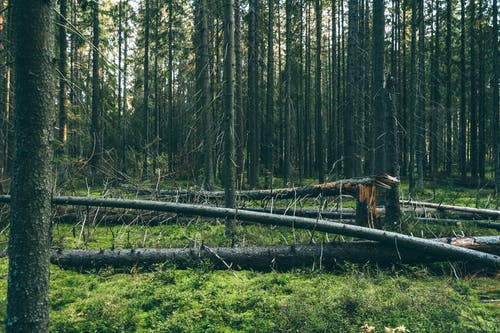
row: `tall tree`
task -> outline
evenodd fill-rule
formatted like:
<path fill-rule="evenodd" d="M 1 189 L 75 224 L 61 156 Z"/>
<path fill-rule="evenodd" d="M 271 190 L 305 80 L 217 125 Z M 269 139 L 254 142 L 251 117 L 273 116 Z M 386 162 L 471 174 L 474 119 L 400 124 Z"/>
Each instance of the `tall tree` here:
<path fill-rule="evenodd" d="M 446 81 L 446 135 L 445 158 L 445 168 L 446 174 L 451 175 L 452 170 L 453 154 L 453 137 L 452 112 L 452 63 L 452 37 L 453 33 L 452 28 L 452 0 L 447 0 L 446 11 Z"/>
<path fill-rule="evenodd" d="M 223 120 L 224 140 L 224 153 L 223 176 L 223 182 L 225 194 L 225 206 L 230 208 L 235 206 L 235 192 L 234 175 L 235 173 L 233 160 L 235 147 L 234 136 L 234 4 L 233 0 L 224 0 L 224 18 L 223 20 L 224 26 L 223 30 L 224 34 L 224 51 L 223 90 L 224 116 Z M 234 236 L 234 221 L 230 219 L 226 219 L 226 235 L 230 236 Z"/>
<path fill-rule="evenodd" d="M 358 114 L 358 99 L 356 95 L 356 89 L 358 84 L 357 79 L 357 66 L 359 66 L 359 54 L 358 43 L 359 39 L 358 26 L 358 10 L 359 4 L 358 0 L 348 0 L 348 21 L 348 36 L 347 67 L 346 108 L 344 114 L 343 124 L 344 128 L 344 174 L 347 179 L 360 174 L 360 168 L 356 141 L 354 137 L 353 120 L 357 121 L 358 119 L 353 119 L 354 115 Z"/>
<path fill-rule="evenodd" d="M 9 265 L 6 328 L 6 332 L 48 332 L 49 320 L 49 301 L 50 237 L 51 184 L 52 128 L 55 118 L 54 104 L 56 88 L 54 58 L 54 19 L 55 1 L 16 1 L 12 3 L 14 42 L 16 111 L 14 115 L 15 139 L 15 149 L 13 162 L 11 214 L 9 243 L 8 247 Z"/>
<path fill-rule="evenodd" d="M 434 37 L 431 64 L 431 78 L 430 82 L 431 98 L 431 111 L 429 115 L 429 136 L 430 150 L 429 154 L 430 164 L 430 172 L 432 179 L 437 179 L 438 168 L 439 166 L 438 148 L 441 137 L 440 133 L 441 131 L 438 125 L 442 123 L 441 113 L 440 78 L 440 59 L 441 55 L 440 48 L 440 37 L 441 29 L 440 22 L 441 10 L 440 1 L 436 0 L 434 4 L 434 10 L 435 14 L 434 21 Z"/>
<path fill-rule="evenodd" d="M 386 171 L 384 160 L 384 145 L 386 132 L 384 133 L 385 116 L 384 103 L 384 35 L 385 31 L 384 12 L 384 0 L 374 0 L 373 3 L 373 64 L 372 68 L 373 76 L 372 93 L 374 122 L 373 141 L 373 148 L 375 160 L 374 170 L 375 174 L 380 174 Z"/>
<path fill-rule="evenodd" d="M 66 23 L 67 19 L 67 0 L 60 0 L 59 40 L 59 64 L 58 68 L 60 77 L 59 78 L 59 125 L 58 138 L 63 147 L 62 153 L 66 147 L 68 126 L 67 121 L 67 114 L 68 102 L 67 93 L 68 87 L 67 83 L 68 79 L 67 68 L 67 50 L 68 46 L 67 37 L 67 27 Z"/>
<path fill-rule="evenodd" d="M 322 70 L 321 55 L 322 23 L 322 6 L 320 0 L 316 0 L 315 6 L 316 18 L 316 73 L 315 77 L 316 81 L 315 86 L 315 97 L 316 119 L 316 167 L 319 183 L 324 183 L 324 159 L 323 136 L 324 129 L 323 128 L 322 93 L 321 74 Z"/>
<path fill-rule="evenodd" d="M 337 0 L 332 0 L 331 4 L 331 67 L 330 75 L 331 87 L 331 109 L 330 120 L 328 124 L 328 165 L 327 169 L 331 168 L 338 158 L 338 153 L 337 149 L 338 145 L 338 137 L 337 133 L 338 123 L 338 77 L 337 54 L 338 56 L 337 47 L 337 22 L 336 18 L 337 4 Z"/>
<path fill-rule="evenodd" d="M 266 100 L 265 133 L 264 137 L 265 141 L 265 152 L 264 154 L 266 174 L 266 186 L 270 188 L 273 172 L 273 145 L 274 133 L 273 135 L 274 127 L 274 109 L 275 105 L 274 100 L 274 87 L 275 83 L 274 76 L 274 19 L 274 0 L 268 0 L 268 30 L 267 61 L 267 89 Z"/>
<path fill-rule="evenodd" d="M 416 151 L 417 171 L 417 189 L 421 191 L 423 190 L 424 168 L 424 161 L 426 154 L 425 140 L 426 136 L 425 115 L 425 102 L 426 96 L 425 91 L 425 27 L 424 4 L 424 0 L 419 0 L 418 5 L 418 31 L 419 29 L 418 45 L 418 106 L 416 122 L 417 130 L 417 142 L 416 140 L 417 147 Z"/>
<path fill-rule="evenodd" d="M 248 41 L 248 109 L 247 114 L 249 118 L 249 167 L 248 180 L 250 188 L 256 188 L 258 185 L 259 169 L 259 134 L 258 127 L 259 113 L 258 78 L 258 15 L 259 7 L 258 0 L 249 0 L 249 7 Z"/>
<path fill-rule="evenodd" d="M 199 99 L 199 107 L 202 114 L 204 139 L 203 143 L 204 149 L 204 164 L 205 178 L 204 185 L 207 190 L 211 190 L 214 185 L 214 165 L 213 161 L 214 151 L 213 132 L 214 132 L 210 99 L 209 68 L 208 47 L 208 23 L 207 0 L 197 0 L 196 7 L 198 30 L 198 41 L 199 45 L 197 53 L 199 58 L 197 62 L 197 84 Z"/>
<path fill-rule="evenodd" d="M 408 111 L 409 115 L 408 119 L 409 125 L 409 135 L 410 139 L 409 146 L 409 162 L 408 166 L 409 190 L 410 197 L 414 197 L 415 193 L 415 149 L 417 138 L 415 121 L 416 119 L 417 85 L 416 56 L 416 49 L 417 39 L 416 35 L 417 29 L 417 0 L 411 0 L 411 35 L 410 58 L 410 79 L 409 88 L 411 96 L 410 101 L 410 106 Z"/>
<path fill-rule="evenodd" d="M 460 116 L 459 127 L 460 131 L 459 140 L 459 160 L 460 172 L 462 180 L 465 180 L 467 173 L 467 145 L 466 141 L 467 137 L 467 121 L 466 98 L 467 98 L 466 91 L 466 55 L 465 51 L 466 47 L 466 29 L 465 0 L 461 0 L 461 32 L 460 55 Z"/>
<path fill-rule="evenodd" d="M 144 59 L 143 66 L 144 70 L 143 91 L 143 124 L 144 128 L 143 137 L 143 157 L 142 176 L 145 178 L 148 174 L 148 160 L 149 150 L 148 148 L 150 140 L 150 126 L 149 122 L 150 118 L 149 105 L 149 37 L 150 15 L 150 4 L 149 0 L 145 0 L 144 15 L 145 15 L 144 24 Z"/>
<path fill-rule="evenodd" d="M 235 0 L 234 4 L 235 8 L 235 12 L 234 16 L 235 20 L 235 30 L 234 34 L 235 42 L 235 93 L 236 141 L 237 148 L 236 157 L 236 174 L 237 184 L 239 188 L 243 188 L 244 181 L 243 177 L 245 166 L 245 131 L 243 105 L 243 92 L 242 79 L 243 73 L 242 66 L 241 43 L 241 5 L 240 0 Z"/>
<path fill-rule="evenodd" d="M 95 180 L 97 170 L 99 166 L 102 155 L 100 108 L 101 101 L 100 100 L 100 86 L 99 63 L 99 0 L 97 0 L 92 2 L 93 6 L 93 19 L 92 62 L 92 114 L 91 125 L 92 147 L 92 153 L 90 161 L 92 172 L 92 179 Z"/>
<path fill-rule="evenodd" d="M 495 178 L 495 186 L 497 197 L 500 193 L 500 116 L 499 93 L 499 53 L 498 46 L 499 48 L 498 37 L 498 7 L 497 0 L 493 0 L 493 6 L 492 10 L 493 14 L 493 26 L 491 40 L 491 45 L 493 49 L 493 72 L 491 85 L 492 97 L 492 109 L 494 113 L 493 116 L 493 136 L 492 141 L 494 146 Z"/>
<path fill-rule="evenodd" d="M 469 66 L 470 74 L 470 110 L 469 139 L 470 153 L 471 175 L 472 179 L 476 179 L 478 174 L 478 155 L 477 126 L 477 69 L 476 63 L 477 59 L 476 48 L 476 13 L 475 0 L 470 0 L 469 5 L 469 36 L 470 58 L 470 68 Z"/>
<path fill-rule="evenodd" d="M 291 102 L 291 84 L 292 76 L 291 78 L 292 68 L 292 32 L 291 28 L 292 14 L 292 7 L 291 0 L 286 0 L 286 5 L 285 39 L 286 37 L 285 48 L 286 55 L 285 64 L 285 94 L 284 99 L 285 103 L 284 122 L 284 141 L 283 176 L 284 186 L 289 186 L 290 180 L 291 158 L 291 131 L 290 127 L 291 111 L 292 107 Z"/>

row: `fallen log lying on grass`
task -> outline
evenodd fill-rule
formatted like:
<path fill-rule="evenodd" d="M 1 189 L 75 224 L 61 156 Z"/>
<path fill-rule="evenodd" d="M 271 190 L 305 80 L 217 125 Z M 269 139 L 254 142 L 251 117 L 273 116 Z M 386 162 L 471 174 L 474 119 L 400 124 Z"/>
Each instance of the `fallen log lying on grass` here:
<path fill-rule="evenodd" d="M 456 225 L 459 224 L 463 224 L 468 225 L 466 224 L 474 225 L 478 227 L 491 229 L 500 230 L 500 223 L 496 222 L 487 221 L 479 220 L 464 220 L 452 219 L 434 218 L 430 218 L 414 217 L 415 220 L 427 223 L 439 223 L 452 224 Z"/>
<path fill-rule="evenodd" d="M 299 187 L 263 190 L 236 191 L 235 196 L 240 199 L 252 200 L 281 199 L 294 199 L 298 198 L 323 196 L 324 197 L 342 195 L 342 194 L 356 196 L 359 186 L 376 186 L 386 188 L 390 188 L 398 183 L 398 179 L 388 175 L 346 179 L 322 184 Z M 217 199 L 224 199 L 224 191 L 204 191 L 182 190 L 165 190 L 143 189 L 139 188 L 134 190 L 140 195 L 154 195 L 164 197 L 169 197 L 212 200 Z"/>
<path fill-rule="evenodd" d="M 399 248 L 408 248 L 423 254 L 433 255 L 446 260 L 470 261 L 500 269 L 500 256 L 488 254 L 447 244 L 387 231 L 372 229 L 364 227 L 315 219 L 299 217 L 267 214 L 236 209 L 212 207 L 207 207 L 199 205 L 139 200 L 109 199 L 82 197 L 53 197 L 52 202 L 57 205 L 69 205 L 90 206 L 124 208 L 170 212 L 187 215 L 195 215 L 209 217 L 227 218 L 269 225 L 285 226 L 332 233 L 371 240 L 395 246 Z M 0 195 L 0 201 L 9 201 L 10 197 Z"/>
<path fill-rule="evenodd" d="M 284 270 L 293 268 L 308 267 L 317 267 L 332 268 L 336 265 L 343 262 L 362 263 L 374 263 L 383 265 L 396 264 L 412 264 L 437 262 L 441 259 L 431 255 L 422 255 L 412 250 L 408 250 L 369 241 L 345 242 L 310 245 L 278 246 L 230 248 L 210 248 L 206 246 L 199 248 L 167 249 L 92 250 L 74 250 L 52 251 L 51 262 L 65 268 L 76 269 L 92 269 L 108 267 L 119 268 L 139 266 L 148 267 L 157 264 L 166 264 L 180 269 L 196 267 L 201 265 L 202 261 L 209 262 L 212 267 L 218 269 L 249 269 L 265 271 L 272 269 Z M 500 237 L 469 237 L 465 238 L 439 239 L 437 241 L 469 248 L 477 248 L 494 253 L 500 253 Z"/>
<path fill-rule="evenodd" d="M 439 211 L 444 211 L 463 212 L 480 216 L 487 218 L 491 218 L 496 219 L 500 218 L 500 210 L 492 209 L 484 209 L 467 207 L 457 206 L 427 202 L 411 201 L 400 200 L 401 205 L 410 205 L 418 207 L 426 207 L 433 208 Z"/>

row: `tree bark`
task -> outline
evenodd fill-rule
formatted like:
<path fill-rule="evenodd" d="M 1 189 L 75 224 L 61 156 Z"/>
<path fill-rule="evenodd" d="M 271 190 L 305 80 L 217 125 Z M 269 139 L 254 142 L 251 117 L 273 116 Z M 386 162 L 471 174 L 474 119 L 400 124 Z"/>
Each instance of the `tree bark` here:
<path fill-rule="evenodd" d="M 138 200 L 108 199 L 103 199 L 87 197 L 57 197 L 52 200 L 56 204 L 124 208 L 170 212 L 179 214 L 221 218 L 231 221 L 235 219 L 243 221 L 269 225 L 284 226 L 330 233 L 366 239 L 392 245 L 394 244 L 399 248 L 409 248 L 427 254 L 434 255 L 447 260 L 459 260 L 470 261 L 500 269 L 500 257 L 479 252 L 473 250 L 458 248 L 454 246 L 429 240 L 382 230 L 372 229 L 364 227 L 315 219 L 298 217 L 267 214 L 238 209 L 228 208 L 210 207 L 199 205 Z"/>
<path fill-rule="evenodd" d="M 319 183 L 324 183 L 324 156 L 323 137 L 324 127 L 323 123 L 322 88 L 321 74 L 322 70 L 321 55 L 322 22 L 322 6 L 320 0 L 316 0 L 315 6 L 316 18 L 316 54 L 315 97 L 316 119 L 316 169 Z"/>
<path fill-rule="evenodd" d="M 235 205 L 235 193 L 234 175 L 235 171 L 233 162 L 235 153 L 234 134 L 234 4 L 233 0 L 225 0 L 224 3 L 224 56 L 223 85 L 224 119 L 223 123 L 224 137 L 224 160 L 223 171 L 224 201 L 226 207 L 231 208 Z M 226 217 L 226 235 L 233 237 L 235 225 L 232 217 Z"/>
<path fill-rule="evenodd" d="M 145 4 L 144 13 L 145 16 L 144 21 L 144 52 L 143 67 L 144 73 L 143 78 L 143 98 L 142 113 L 144 130 L 143 135 L 143 154 L 142 177 L 145 178 L 148 176 L 148 163 L 150 135 L 150 123 L 149 100 L 149 31 L 150 19 L 149 0 L 145 0 Z"/>
<path fill-rule="evenodd" d="M 67 112 L 68 102 L 67 93 L 68 87 L 67 83 L 68 79 L 67 68 L 67 46 L 68 48 L 66 23 L 67 17 L 67 0 L 60 0 L 60 9 L 59 32 L 59 64 L 58 68 L 60 77 L 59 80 L 59 123 L 58 138 L 62 146 L 61 153 L 66 153 L 67 132 L 68 130 L 67 117 Z"/>
<path fill-rule="evenodd" d="M 492 32 L 491 43 L 493 50 L 493 72 L 491 85 L 492 97 L 493 123 L 493 145 L 494 157 L 495 185 L 496 195 L 500 197 L 500 116 L 499 93 L 499 57 L 498 30 L 498 7 L 497 0 L 493 0 L 493 28 Z"/>
<path fill-rule="evenodd" d="M 248 151 L 249 159 L 248 182 L 251 189 L 258 187 L 259 179 L 259 166 L 260 162 L 259 145 L 259 129 L 258 131 L 259 121 L 258 70 L 258 15 L 259 7 L 258 0 L 249 0 L 249 7 L 248 42 L 248 110 L 247 112 L 249 124 L 248 138 L 249 144 Z"/>
<path fill-rule="evenodd" d="M 426 207 L 435 208 L 439 210 L 449 210 L 454 211 L 471 213 L 479 215 L 485 215 L 493 217 L 500 217 L 500 210 L 490 209 L 482 209 L 466 207 L 448 205 L 442 204 L 425 202 L 411 201 L 403 201 L 402 199 L 401 203 L 403 204 L 419 206 Z"/>
<path fill-rule="evenodd" d="M 376 263 L 381 265 L 429 263 L 446 260 L 446 259 L 430 255 L 423 255 L 411 249 L 399 249 L 394 245 L 389 245 L 368 241 L 360 241 L 307 245 L 277 246 L 231 248 L 202 246 L 201 248 L 165 249 L 153 249 L 143 248 L 127 250 L 73 250 L 53 251 L 51 257 L 52 263 L 68 269 L 95 269 L 107 267 L 121 268 L 128 267 L 147 267 L 157 264 L 170 263 L 180 270 L 192 267 L 199 261 L 209 261 L 214 269 L 249 269 L 263 271 L 278 270 L 282 271 L 294 268 L 307 267 L 319 267 L 331 269 L 343 262 L 366 263 Z M 485 237 L 446 238 L 433 240 L 440 243 L 448 244 L 469 249 L 475 249 L 497 254 L 500 253 L 500 237 Z"/>
<path fill-rule="evenodd" d="M 15 70 L 15 107 L 16 111 L 14 115 L 15 143 L 12 182 L 11 223 L 8 250 L 9 262 L 6 327 L 6 332 L 48 332 L 49 318 L 49 303 L 50 233 L 52 138 L 55 111 L 54 105 L 56 92 L 54 37 L 55 1 L 16 1 L 12 4 Z"/>
<path fill-rule="evenodd" d="M 93 6 L 93 23 L 92 60 L 92 113 L 91 126 L 92 148 L 90 163 L 92 171 L 92 182 L 97 177 L 97 173 L 102 153 L 101 149 L 102 147 L 101 137 L 100 110 L 100 88 L 99 65 L 99 0 L 97 0 L 92 2 Z"/>

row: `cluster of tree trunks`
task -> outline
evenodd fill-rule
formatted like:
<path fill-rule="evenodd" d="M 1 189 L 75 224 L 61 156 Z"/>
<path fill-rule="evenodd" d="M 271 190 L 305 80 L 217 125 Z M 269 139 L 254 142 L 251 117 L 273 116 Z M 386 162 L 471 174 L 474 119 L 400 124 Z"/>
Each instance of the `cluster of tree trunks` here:
<path fill-rule="evenodd" d="M 110 267 L 116 268 L 137 267 L 147 267 L 159 264 L 166 264 L 180 269 L 196 267 L 207 260 L 215 269 L 250 269 L 262 271 L 267 271 L 273 269 L 282 270 L 305 267 L 322 268 L 331 269 L 344 262 L 364 263 L 369 262 L 383 265 L 428 263 L 446 261 L 447 258 L 427 254 L 423 255 L 417 251 L 411 249 L 397 248 L 397 246 L 368 241 L 358 241 L 356 242 L 346 242 L 306 245 L 229 248 L 225 247 L 211 248 L 203 245 L 199 248 L 150 249 L 146 248 L 118 250 L 67 250 L 53 251 L 51 257 L 52 263 L 68 269 L 94 269 Z M 490 237 L 475 237 L 435 239 L 433 241 L 496 254 L 500 254 L 500 237 L 495 235 Z M 481 267 L 469 262 L 472 267 Z M 6 255 L 2 252 L 0 256 Z"/>

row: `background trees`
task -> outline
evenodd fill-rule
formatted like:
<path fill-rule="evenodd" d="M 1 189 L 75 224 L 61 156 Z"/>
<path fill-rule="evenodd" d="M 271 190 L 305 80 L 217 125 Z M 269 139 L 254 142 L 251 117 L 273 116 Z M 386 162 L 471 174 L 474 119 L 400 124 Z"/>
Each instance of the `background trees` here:
<path fill-rule="evenodd" d="M 398 161 L 403 179 L 409 179 L 412 194 L 423 185 L 424 179 L 455 179 L 476 185 L 487 185 L 495 175 L 498 135 L 498 55 L 498 30 L 495 15 L 496 1 L 455 2 L 440 0 L 395 0 L 387 1 L 343 0 L 261 1 L 253 0 L 234 3 L 235 92 L 235 133 L 236 155 L 233 162 L 239 187 L 271 186 L 272 176 L 282 178 L 285 184 L 297 184 L 305 178 L 331 179 L 388 170 L 384 151 L 387 147 L 385 72 L 393 76 L 393 98 L 397 121 Z M 85 165 L 90 162 L 101 180 L 143 175 L 145 180 L 166 177 L 192 180 L 209 188 L 221 185 L 224 127 L 223 61 L 228 54 L 223 41 L 224 3 L 208 0 L 187 3 L 180 1 L 98 1 L 72 0 L 60 3 L 58 40 L 59 92 L 59 141 L 65 142 L 66 152 L 57 161 L 66 172 L 67 180 L 87 175 Z M 10 10 L 2 11 L 1 56 L 6 65 L 0 68 L 1 163 L 2 179 L 9 178 L 9 143 L 13 100 L 11 90 L 8 32 Z"/>

